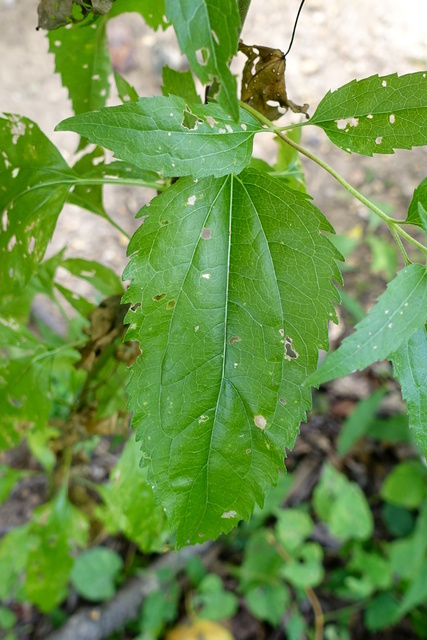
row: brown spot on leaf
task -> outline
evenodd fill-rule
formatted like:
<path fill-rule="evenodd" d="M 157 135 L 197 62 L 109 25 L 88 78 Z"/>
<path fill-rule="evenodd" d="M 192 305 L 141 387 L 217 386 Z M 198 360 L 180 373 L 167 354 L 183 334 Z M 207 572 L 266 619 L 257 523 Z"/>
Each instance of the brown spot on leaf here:
<path fill-rule="evenodd" d="M 233 336 L 229 339 L 229 343 L 230 345 L 236 343 L 237 343 L 241 341 L 241 338 L 238 336 Z"/>

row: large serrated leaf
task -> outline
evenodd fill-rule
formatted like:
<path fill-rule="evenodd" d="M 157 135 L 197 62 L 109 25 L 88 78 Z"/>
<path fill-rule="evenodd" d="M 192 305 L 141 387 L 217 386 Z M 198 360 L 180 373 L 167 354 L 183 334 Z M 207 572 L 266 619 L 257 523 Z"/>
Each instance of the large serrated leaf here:
<path fill-rule="evenodd" d="M 90 141 L 112 150 L 116 156 L 146 170 L 158 171 L 166 177 L 192 175 L 199 178 L 211 175 L 218 177 L 231 173 L 240 173 L 250 161 L 254 134 L 262 128 L 254 117 L 241 108 L 240 112 L 241 124 L 236 125 L 219 105 L 187 105 L 182 98 L 175 96 L 157 96 L 150 98 L 141 98 L 138 102 L 102 109 L 98 112 L 83 114 L 65 120 L 58 125 L 57 130 L 73 131 L 85 137 Z"/>
<path fill-rule="evenodd" d="M 12 115 L 0 119 L 0 213 L 2 217 L 0 233 L 0 276 L 3 294 L 27 283 L 38 262 L 42 259 L 55 227 L 56 221 L 65 201 L 70 187 L 76 177 L 57 149 L 30 119 Z"/>
<path fill-rule="evenodd" d="M 166 0 L 165 4 L 167 17 L 173 24 L 182 51 L 188 58 L 191 68 L 203 84 L 209 84 L 216 80 L 221 86 L 217 99 L 226 111 L 237 121 L 239 117 L 236 80 L 229 67 L 230 58 L 237 53 L 240 24 L 237 0 L 224 0 L 219 4 L 217 0 Z"/>
<path fill-rule="evenodd" d="M 354 80 L 334 91 L 329 93 L 323 98 L 310 121 L 311 124 L 321 127 L 326 133 L 333 143 L 347 151 L 371 156 L 375 153 L 387 154 L 392 153 L 394 149 L 410 149 L 427 143 L 427 72 L 419 72 L 400 76 L 394 74 L 382 77 L 376 75 L 358 81 Z"/>
<path fill-rule="evenodd" d="M 316 366 L 318 347 L 328 348 L 327 320 L 336 319 L 332 301 L 339 298 L 330 278 L 340 278 L 335 259 L 341 257 L 321 231 L 331 231 L 331 227 L 309 199 L 262 173 L 253 170 L 219 179 L 182 179 L 139 212 L 148 216 L 130 243 L 131 260 L 124 274 L 132 283 L 124 299 L 134 304 L 126 319 L 130 326 L 127 338 L 140 340 L 142 355 L 136 363 L 129 389 L 134 420 L 149 467 L 149 478 L 172 526 L 177 529 L 177 545 L 199 542 L 229 530 L 240 520 L 250 518 L 255 502 L 262 504 L 269 484 L 276 483 L 286 447 L 291 447 L 311 401 L 309 392 L 300 385 Z"/>
<path fill-rule="evenodd" d="M 410 427 L 414 430 L 416 440 L 427 458 L 427 338 L 425 326 L 413 333 L 407 341 L 401 344 L 400 348 L 389 356 L 393 364 L 394 374 L 401 384 L 403 397 L 407 403 Z"/>
<path fill-rule="evenodd" d="M 55 71 L 61 75 L 62 85 L 68 89 L 74 112 L 78 114 L 98 109 L 105 106 L 110 89 L 108 77 L 112 72 L 106 32 L 106 18 L 102 18 L 89 26 L 72 29 L 62 27 L 48 34 L 49 44 L 49 51 L 55 55 Z"/>
<path fill-rule="evenodd" d="M 361 370 L 376 361 L 384 359 L 399 348 L 401 344 L 408 340 L 415 331 L 424 325 L 427 315 L 427 271 L 425 267 L 418 264 L 412 264 L 399 272 L 395 279 L 390 282 L 385 292 L 381 295 L 376 304 L 362 321 L 356 325 L 356 331 L 344 340 L 338 350 L 328 355 L 319 369 L 307 379 L 306 384 L 318 386 L 322 383 L 337 377 L 342 377 L 357 370 Z"/>

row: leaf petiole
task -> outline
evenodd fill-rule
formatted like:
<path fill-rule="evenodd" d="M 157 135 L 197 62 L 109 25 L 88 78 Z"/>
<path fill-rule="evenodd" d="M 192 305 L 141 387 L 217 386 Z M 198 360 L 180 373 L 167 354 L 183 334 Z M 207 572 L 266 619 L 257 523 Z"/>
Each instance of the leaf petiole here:
<path fill-rule="evenodd" d="M 351 185 L 334 169 L 319 157 L 292 140 L 283 133 L 284 127 L 273 127 L 269 119 L 245 103 L 240 102 L 240 105 L 260 121 L 261 124 L 266 125 L 266 129 L 274 133 L 284 142 L 320 166 L 336 179 L 342 186 L 358 200 L 379 217 L 386 223 L 402 254 L 406 264 L 410 263 L 401 241 L 397 236 L 397 233 L 416 247 L 427 256 L 427 247 L 416 240 L 400 227 L 399 222 L 389 216 Z M 309 122 L 288 127 L 289 129 L 298 126 L 303 126 L 311 123 Z"/>

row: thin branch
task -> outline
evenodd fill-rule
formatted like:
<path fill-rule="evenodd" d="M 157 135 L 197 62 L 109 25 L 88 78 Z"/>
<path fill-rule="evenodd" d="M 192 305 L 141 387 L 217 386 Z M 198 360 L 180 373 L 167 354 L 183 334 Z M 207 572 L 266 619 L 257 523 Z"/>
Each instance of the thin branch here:
<path fill-rule="evenodd" d="M 103 640 L 124 627 L 128 622 L 137 618 L 144 600 L 152 593 L 159 590 L 161 586 L 156 576 L 158 570 L 167 567 L 175 575 L 184 569 L 189 559 L 194 556 L 206 556 L 212 547 L 212 543 L 205 543 L 204 545 L 184 548 L 177 552 L 171 552 L 166 554 L 153 562 L 148 569 L 142 575 L 131 578 L 116 594 L 110 601 L 100 606 L 86 607 L 75 614 L 59 629 L 47 636 L 46 640 Z"/>
<path fill-rule="evenodd" d="M 349 183 L 333 168 L 320 158 L 289 138 L 283 133 L 282 128 L 274 126 L 265 116 L 245 103 L 240 102 L 240 105 L 254 116 L 261 124 L 265 125 L 265 131 L 273 132 L 276 135 L 284 142 L 320 166 L 339 182 L 342 186 L 358 200 L 385 222 L 394 238 L 396 238 L 395 231 L 427 256 L 427 247 L 416 240 L 400 227 L 400 223 L 386 214 L 378 207 Z M 398 242 L 398 248 L 402 253 L 406 263 L 408 258 L 401 242 Z M 310 125 L 310 121 L 305 123 L 294 125 L 294 127 Z"/>

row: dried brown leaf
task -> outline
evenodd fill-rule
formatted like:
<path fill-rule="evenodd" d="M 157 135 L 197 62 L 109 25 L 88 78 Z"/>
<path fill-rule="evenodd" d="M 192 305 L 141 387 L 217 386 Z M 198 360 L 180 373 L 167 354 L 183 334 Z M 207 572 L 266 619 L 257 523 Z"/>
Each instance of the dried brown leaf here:
<path fill-rule="evenodd" d="M 305 113 L 307 118 L 308 103 L 301 106 L 297 105 L 288 99 L 285 81 L 286 59 L 284 54 L 281 50 L 257 45 L 249 46 L 240 41 L 239 49 L 248 59 L 243 70 L 241 100 L 272 120 L 279 118 L 283 114 L 279 111 L 279 107 L 290 109 L 296 113 Z"/>

